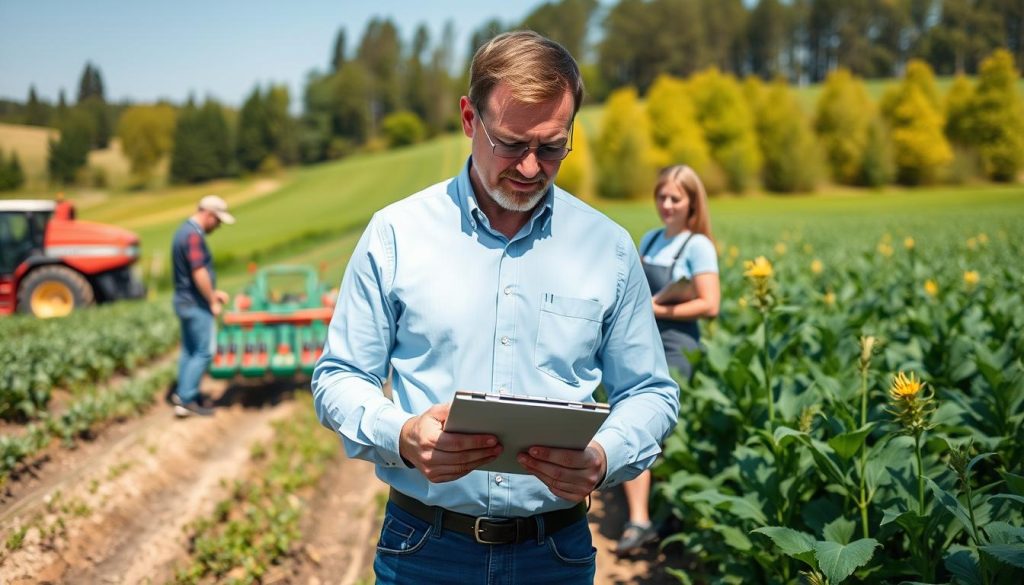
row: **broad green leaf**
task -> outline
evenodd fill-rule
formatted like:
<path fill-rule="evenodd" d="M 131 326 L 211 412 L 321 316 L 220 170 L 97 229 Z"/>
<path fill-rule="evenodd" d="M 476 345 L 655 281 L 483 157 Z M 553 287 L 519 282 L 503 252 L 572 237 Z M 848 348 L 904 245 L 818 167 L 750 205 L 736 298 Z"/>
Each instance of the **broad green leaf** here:
<path fill-rule="evenodd" d="M 876 540 L 869 538 L 855 541 L 847 545 L 828 541 L 818 541 L 814 543 L 815 556 L 821 570 L 833 585 L 839 585 L 858 568 L 870 561 L 874 554 L 875 548 L 881 546 Z"/>
<path fill-rule="evenodd" d="M 810 534 L 784 527 L 769 526 L 759 528 L 751 531 L 768 536 L 779 549 L 785 554 L 802 561 L 813 568 L 817 568 L 813 553 L 815 540 Z"/>
<path fill-rule="evenodd" d="M 824 444 L 812 439 L 808 439 L 803 441 L 808 447 L 818 469 L 828 477 L 833 482 L 845 488 L 848 487 L 846 477 L 840 470 L 836 464 L 823 449 Z"/>
<path fill-rule="evenodd" d="M 1004 471 L 1002 475 L 1011 493 L 1017 495 L 1024 496 L 1024 476 Z"/>
<path fill-rule="evenodd" d="M 974 534 L 968 511 L 958 500 L 954 495 L 940 487 L 930 478 L 925 477 L 925 480 L 935 496 L 937 502 L 958 519 L 968 534 L 973 534 L 976 540 L 977 535 Z"/>
<path fill-rule="evenodd" d="M 856 522 L 839 517 L 824 527 L 823 534 L 825 540 L 835 542 L 841 544 L 848 544 L 852 537 L 856 528 Z"/>
<path fill-rule="evenodd" d="M 991 496 L 991 499 L 1005 499 L 1017 502 L 1018 503 L 1024 504 L 1024 497 L 1012 494 L 999 494 Z"/>
<path fill-rule="evenodd" d="M 988 452 L 986 453 L 982 453 L 972 458 L 967 466 L 966 471 L 969 475 L 975 465 L 982 460 L 997 453 L 993 452 Z"/>
<path fill-rule="evenodd" d="M 880 526 L 884 526 L 890 523 L 895 522 L 906 530 L 909 534 L 917 534 L 928 524 L 928 517 L 919 515 L 915 510 L 902 510 L 896 506 L 885 509 Z"/>
<path fill-rule="evenodd" d="M 706 502 L 717 508 L 726 510 L 739 518 L 751 520 L 759 524 L 763 524 L 768 521 L 761 509 L 751 501 L 739 497 L 726 495 L 714 490 L 705 490 L 696 494 L 689 495 L 684 497 L 685 500 L 691 502 Z"/>
<path fill-rule="evenodd" d="M 799 440 L 807 437 L 807 434 L 792 428 L 784 426 L 780 426 L 775 429 L 773 437 L 774 442 L 781 447 L 785 447 L 795 440 Z"/>
<path fill-rule="evenodd" d="M 711 528 L 721 535 L 728 546 L 733 549 L 742 552 L 750 551 L 753 545 L 750 540 L 744 532 L 734 527 L 722 524 L 717 524 Z"/>
<path fill-rule="evenodd" d="M 983 529 L 989 539 L 990 544 L 1011 544 L 1024 543 L 1024 528 L 1013 526 L 1006 522 L 1000 521 L 995 521 L 987 524 Z"/>
<path fill-rule="evenodd" d="M 990 555 L 1007 564 L 1020 568 L 1024 568 L 1024 544 L 1018 543 L 1016 544 L 992 544 L 981 547 L 981 550 Z"/>
<path fill-rule="evenodd" d="M 866 438 L 874 427 L 874 423 L 870 423 L 857 430 L 838 435 L 828 440 L 828 443 L 840 458 L 844 460 L 848 460 L 856 454 L 864 443 Z"/>
<path fill-rule="evenodd" d="M 944 558 L 944 565 L 948 571 L 960 581 L 966 585 L 983 585 L 982 578 L 977 557 L 971 550 L 965 547 L 955 545 L 950 548 L 950 553 Z"/>

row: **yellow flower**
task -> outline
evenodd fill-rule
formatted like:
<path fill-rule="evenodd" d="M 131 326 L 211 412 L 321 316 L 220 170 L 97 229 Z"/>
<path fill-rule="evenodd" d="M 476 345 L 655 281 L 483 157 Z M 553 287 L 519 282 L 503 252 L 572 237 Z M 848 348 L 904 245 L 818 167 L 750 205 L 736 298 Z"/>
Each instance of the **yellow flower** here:
<path fill-rule="evenodd" d="M 904 240 L 904 247 L 908 250 L 913 250 L 915 246 L 915 241 L 913 237 L 907 236 Z"/>
<path fill-rule="evenodd" d="M 813 274 L 821 274 L 823 271 L 823 263 L 819 259 L 815 259 L 811 262 L 810 269 Z"/>
<path fill-rule="evenodd" d="M 823 298 L 824 302 L 827 306 L 834 306 L 836 301 L 836 295 L 831 291 L 825 293 Z"/>
<path fill-rule="evenodd" d="M 989 238 L 986 233 L 980 233 L 977 237 L 978 242 L 982 245 L 986 245 L 989 241 Z"/>
<path fill-rule="evenodd" d="M 774 248 L 775 253 L 780 256 L 785 254 L 787 250 L 786 244 L 781 242 L 777 242 Z"/>
<path fill-rule="evenodd" d="M 977 249 L 977 244 L 978 242 L 976 238 L 972 237 L 966 240 L 966 245 L 968 249 L 973 251 Z"/>
<path fill-rule="evenodd" d="M 932 279 L 928 279 L 924 285 L 924 290 L 929 296 L 934 297 L 939 293 L 939 288 L 936 282 Z"/>
<path fill-rule="evenodd" d="M 735 258 L 739 256 L 740 252 L 737 246 L 733 245 L 732 244 L 729 248 L 728 252 L 730 257 Z"/>
<path fill-rule="evenodd" d="M 924 386 L 924 382 L 918 381 L 912 371 L 908 378 L 903 372 L 899 372 L 893 379 L 889 392 L 893 401 L 906 400 L 915 399 Z"/>
<path fill-rule="evenodd" d="M 978 272 L 973 270 L 969 270 L 964 272 L 963 276 L 963 280 L 965 284 L 968 288 L 972 288 L 976 286 L 980 281 L 980 276 Z"/>
<path fill-rule="evenodd" d="M 773 274 L 773 267 L 770 261 L 765 256 L 760 256 L 752 261 L 745 261 L 744 266 L 745 270 L 744 275 L 754 279 L 765 279 L 770 278 Z"/>
<path fill-rule="evenodd" d="M 903 427 L 903 432 L 919 438 L 921 434 L 930 428 L 929 419 L 935 408 L 933 391 L 925 389 L 925 383 L 917 379 L 913 373 L 908 376 L 900 371 L 893 379 L 889 389 L 891 408 L 887 411 L 893 415 Z"/>
<path fill-rule="evenodd" d="M 883 256 L 887 257 L 891 257 L 894 251 L 892 247 L 889 243 L 883 242 L 878 244 L 877 251 Z"/>
<path fill-rule="evenodd" d="M 746 307 L 748 306 L 748 302 L 746 298 L 744 297 L 740 297 L 738 301 L 739 306 L 742 307 Z"/>

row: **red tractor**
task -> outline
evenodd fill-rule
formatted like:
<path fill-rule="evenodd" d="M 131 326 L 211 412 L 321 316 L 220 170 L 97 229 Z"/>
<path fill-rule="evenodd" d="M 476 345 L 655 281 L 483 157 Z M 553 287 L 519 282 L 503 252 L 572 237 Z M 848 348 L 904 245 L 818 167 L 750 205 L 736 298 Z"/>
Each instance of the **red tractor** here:
<path fill-rule="evenodd" d="M 145 297 L 145 288 L 131 270 L 139 256 L 139 238 L 135 233 L 117 227 L 76 220 L 72 202 L 39 200 L 0 200 L 0 315 L 10 314 L 16 311 L 33 314 L 39 317 L 58 317 L 94 303 Z"/>

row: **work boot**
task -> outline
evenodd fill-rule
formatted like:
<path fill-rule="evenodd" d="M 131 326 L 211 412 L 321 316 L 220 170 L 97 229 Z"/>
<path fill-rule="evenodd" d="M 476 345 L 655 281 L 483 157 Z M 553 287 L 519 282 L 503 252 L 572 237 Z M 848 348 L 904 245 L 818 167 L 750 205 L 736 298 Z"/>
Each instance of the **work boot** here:
<path fill-rule="evenodd" d="M 208 417 L 214 415 L 214 409 L 209 407 L 204 406 L 197 401 L 193 402 L 176 404 L 174 406 L 174 415 L 180 418 L 192 416 L 201 416 Z"/>
<path fill-rule="evenodd" d="M 627 555 L 638 552 L 648 544 L 657 540 L 657 533 L 652 523 L 643 524 L 632 522 L 628 522 L 621 537 L 616 546 L 615 553 L 621 556 Z"/>

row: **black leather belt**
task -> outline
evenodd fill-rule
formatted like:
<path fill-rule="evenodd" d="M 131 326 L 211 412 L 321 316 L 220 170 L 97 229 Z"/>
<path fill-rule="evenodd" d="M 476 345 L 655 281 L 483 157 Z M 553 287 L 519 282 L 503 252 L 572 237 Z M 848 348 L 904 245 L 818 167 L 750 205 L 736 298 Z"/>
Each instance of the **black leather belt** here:
<path fill-rule="evenodd" d="M 474 537 L 476 541 L 482 544 L 519 544 L 538 537 L 538 516 L 543 519 L 544 533 L 550 535 L 586 517 L 586 506 L 582 502 L 571 508 L 554 511 L 535 516 L 510 518 L 481 516 L 476 517 L 425 504 L 391 488 L 389 496 L 390 501 L 403 510 L 428 523 L 433 523 L 438 509 L 442 514 L 442 525 L 445 530 L 451 530 Z"/>

